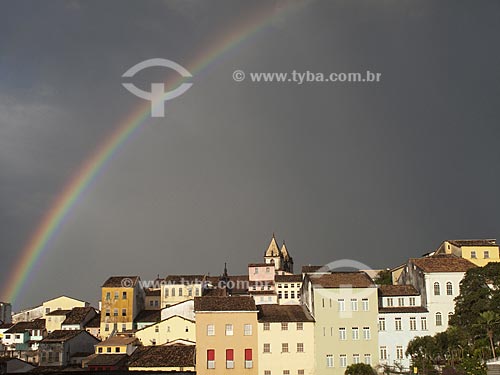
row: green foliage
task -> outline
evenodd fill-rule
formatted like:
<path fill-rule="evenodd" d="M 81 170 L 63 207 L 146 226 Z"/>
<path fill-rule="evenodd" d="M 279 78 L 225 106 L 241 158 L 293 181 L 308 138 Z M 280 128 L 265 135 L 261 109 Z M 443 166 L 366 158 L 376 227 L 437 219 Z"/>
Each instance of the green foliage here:
<path fill-rule="evenodd" d="M 465 357 L 457 367 L 461 370 L 466 374 L 482 375 L 486 375 L 487 373 L 487 368 L 485 364 L 481 360 L 476 357 Z"/>
<path fill-rule="evenodd" d="M 355 364 L 348 366 L 344 374 L 347 375 L 376 375 L 376 371 L 370 366 L 366 364 L 362 363 L 357 363 L 359 364 Z"/>
<path fill-rule="evenodd" d="M 374 279 L 374 282 L 379 285 L 392 285 L 392 273 L 389 271 L 391 270 L 381 270 Z"/>

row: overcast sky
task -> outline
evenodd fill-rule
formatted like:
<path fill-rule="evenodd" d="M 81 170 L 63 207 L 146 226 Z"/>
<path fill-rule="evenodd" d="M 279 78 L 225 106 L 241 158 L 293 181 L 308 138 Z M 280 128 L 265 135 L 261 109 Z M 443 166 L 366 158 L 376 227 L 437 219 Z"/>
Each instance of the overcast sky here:
<path fill-rule="evenodd" d="M 274 231 L 280 243 L 284 238 L 297 266 L 325 263 L 344 258 L 355 259 L 373 268 L 391 267 L 437 247 L 446 238 L 494 238 L 499 235 L 500 87 L 500 1 L 310 1 L 304 6 L 289 5 L 287 1 L 49 1 L 2 1 L 0 15 L 0 216 L 1 260 L 0 289 L 7 287 L 7 276 L 37 225 L 69 178 L 128 114 L 146 102 L 123 89 L 121 75 L 133 65 L 148 58 L 167 58 L 189 68 L 201 51 L 227 37 L 257 13 L 272 18 L 268 25 L 218 57 L 207 69 L 191 78 L 192 89 L 167 104 L 165 118 L 148 118 L 140 132 L 122 147 L 74 208 L 34 270 L 31 282 L 13 306 L 18 309 L 64 293 L 96 303 L 101 285 L 109 275 L 136 274 L 147 280 L 159 274 L 221 273 L 226 261 L 231 275 L 245 273 L 247 263 L 260 261 Z M 248 72 L 381 72 L 381 83 L 353 83 L 263 84 L 232 81 L 232 72 L 237 69 Z M 146 90 L 152 82 L 178 76 L 168 68 L 152 68 L 131 80 Z"/>

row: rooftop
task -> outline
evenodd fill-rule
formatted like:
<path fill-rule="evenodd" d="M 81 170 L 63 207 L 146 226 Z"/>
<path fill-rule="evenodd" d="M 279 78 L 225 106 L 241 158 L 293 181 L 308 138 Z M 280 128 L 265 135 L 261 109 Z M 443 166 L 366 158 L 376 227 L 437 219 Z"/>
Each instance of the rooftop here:
<path fill-rule="evenodd" d="M 358 272 L 335 272 L 327 274 L 310 275 L 308 276 L 312 284 L 318 287 L 327 288 L 363 288 L 376 287 L 372 280 L 365 272 L 360 271 Z"/>
<path fill-rule="evenodd" d="M 258 318 L 259 322 L 314 322 L 313 318 L 305 306 L 297 305 L 285 305 L 267 304 L 258 306 L 259 313 L 258 314 Z"/>
<path fill-rule="evenodd" d="M 458 247 L 467 246 L 498 246 L 496 243 L 496 239 L 468 239 L 464 240 L 450 240 L 446 241 L 453 245 Z"/>
<path fill-rule="evenodd" d="M 137 316 L 135 319 L 135 322 L 147 323 L 154 322 L 152 323 L 159 322 L 161 319 L 161 310 L 142 310 Z"/>
<path fill-rule="evenodd" d="M 195 367 L 195 361 L 196 347 L 193 345 L 178 345 L 139 347 L 133 354 L 129 363 L 129 367 Z"/>
<path fill-rule="evenodd" d="M 380 285 L 379 288 L 379 295 L 384 297 L 389 296 L 418 296 L 419 292 L 416 290 L 414 286 L 410 285 Z"/>
<path fill-rule="evenodd" d="M 91 307 L 75 307 L 66 315 L 66 319 L 64 320 L 63 325 L 74 324 L 81 324 L 88 315 L 90 313 L 95 310 Z"/>
<path fill-rule="evenodd" d="M 88 328 L 100 328 L 100 322 L 101 316 L 99 313 L 87 323 L 85 327 Z"/>
<path fill-rule="evenodd" d="M 112 336 L 98 344 L 97 346 L 122 346 L 132 344 L 139 340 L 135 337 L 117 336 Z"/>
<path fill-rule="evenodd" d="M 85 332 L 85 334 L 89 334 L 86 331 L 82 330 L 55 330 L 42 340 L 42 342 L 46 343 L 53 342 L 64 342 L 69 340 L 75 337 L 80 334 L 80 333 Z"/>
<path fill-rule="evenodd" d="M 220 297 L 217 297 L 195 297 L 194 302 L 194 310 L 197 311 L 257 311 L 256 306 L 254 301 L 252 297 L 248 296 Z"/>
<path fill-rule="evenodd" d="M 302 282 L 302 275 L 298 274 L 300 275 L 276 275 L 275 277 L 275 281 L 278 282 Z"/>
<path fill-rule="evenodd" d="M 62 310 L 56 310 L 49 312 L 51 313 L 45 314 L 48 316 L 64 316 L 68 314 L 72 310 L 64 310 L 60 309 Z"/>
<path fill-rule="evenodd" d="M 86 364 L 89 366 L 114 366 L 120 364 L 128 359 L 128 355 L 126 354 L 97 354 Z"/>
<path fill-rule="evenodd" d="M 125 287 L 130 288 L 135 286 L 140 279 L 139 276 L 113 276 L 108 278 L 102 286 L 103 287 Z"/>
<path fill-rule="evenodd" d="M 28 330 L 32 330 L 43 329 L 45 328 L 45 320 L 43 319 L 35 319 L 37 320 L 26 322 L 19 322 L 15 324 L 4 333 L 8 333 L 6 334 L 14 333 L 22 333 Z"/>
<path fill-rule="evenodd" d="M 431 257 L 417 258 L 413 258 L 409 260 L 412 262 L 423 271 L 428 273 L 451 272 L 465 272 L 470 269 L 476 267 L 473 263 L 465 259 L 449 254 L 439 254 Z"/>
<path fill-rule="evenodd" d="M 406 307 L 383 307 L 379 308 L 379 313 L 426 313 L 429 311 L 425 308 L 420 306 L 410 306 Z"/>
<path fill-rule="evenodd" d="M 159 289 L 145 289 L 145 292 L 146 296 L 160 296 L 161 294 L 161 290 Z"/>

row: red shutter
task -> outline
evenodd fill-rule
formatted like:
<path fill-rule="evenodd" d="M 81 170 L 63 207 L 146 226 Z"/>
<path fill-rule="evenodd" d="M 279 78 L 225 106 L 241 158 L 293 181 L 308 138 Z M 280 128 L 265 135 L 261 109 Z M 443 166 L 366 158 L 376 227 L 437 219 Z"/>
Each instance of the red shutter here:
<path fill-rule="evenodd" d="M 245 349 L 245 360 L 250 361 L 252 360 L 252 349 Z"/>
<path fill-rule="evenodd" d="M 226 349 L 226 361 L 233 361 L 234 359 L 234 350 L 232 349 Z"/>
<path fill-rule="evenodd" d="M 213 349 L 208 349 L 207 352 L 207 360 L 210 361 L 214 361 L 215 359 L 215 350 Z"/>

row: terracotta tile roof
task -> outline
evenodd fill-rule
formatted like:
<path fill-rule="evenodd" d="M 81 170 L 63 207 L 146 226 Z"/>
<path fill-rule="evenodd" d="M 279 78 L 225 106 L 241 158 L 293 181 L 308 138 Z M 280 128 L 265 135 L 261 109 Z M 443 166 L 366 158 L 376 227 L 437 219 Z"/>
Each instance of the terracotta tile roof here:
<path fill-rule="evenodd" d="M 4 333 L 6 333 L 10 334 L 11 333 L 21 333 L 26 331 L 29 330 L 44 329 L 45 327 L 45 320 L 43 319 L 36 319 L 36 320 L 28 322 L 19 322 L 15 324 Z"/>
<path fill-rule="evenodd" d="M 254 301 L 252 297 L 248 296 L 236 296 L 232 297 L 195 297 L 194 302 L 194 310 L 197 311 L 256 311 L 256 306 Z"/>
<path fill-rule="evenodd" d="M 86 325 L 86 328 L 100 328 L 100 325 L 101 315 L 98 313 L 95 317 L 90 320 Z"/>
<path fill-rule="evenodd" d="M 384 297 L 389 296 L 418 296 L 419 292 L 416 290 L 414 286 L 410 285 L 380 285 L 379 288 L 379 295 Z"/>
<path fill-rule="evenodd" d="M 379 308 L 379 313 L 427 313 L 428 311 L 426 308 L 418 306 L 414 306 L 410 307 L 387 307 Z"/>
<path fill-rule="evenodd" d="M 302 282 L 302 275 L 276 275 L 275 277 L 275 281 L 278 282 Z"/>
<path fill-rule="evenodd" d="M 365 272 L 360 271 L 358 272 L 334 272 L 329 274 L 325 274 L 311 275 L 308 276 L 311 281 L 313 285 L 320 287 L 327 288 L 340 288 L 344 287 L 351 288 L 359 288 L 376 287 L 372 280 Z"/>
<path fill-rule="evenodd" d="M 259 312 L 258 317 L 259 322 L 314 322 L 313 318 L 305 306 L 297 305 L 284 305 L 268 304 L 258 305 Z"/>
<path fill-rule="evenodd" d="M 317 271 L 323 267 L 324 266 L 310 265 L 305 265 L 307 266 L 302 266 L 302 273 L 313 273 Z"/>
<path fill-rule="evenodd" d="M 134 287 L 140 279 L 139 276 L 112 276 L 107 279 L 102 286 L 103 287 Z"/>
<path fill-rule="evenodd" d="M 268 267 L 275 266 L 270 264 L 264 263 L 250 263 L 249 262 L 248 267 Z"/>
<path fill-rule="evenodd" d="M 87 363 L 87 366 L 115 366 L 123 364 L 127 361 L 129 355 L 125 354 L 98 354 Z"/>
<path fill-rule="evenodd" d="M 11 328 L 14 324 L 15 323 L 3 323 L 1 324 L 0 325 L 0 329 L 7 329 Z"/>
<path fill-rule="evenodd" d="M 103 347 L 110 346 L 122 346 L 132 344 L 134 344 L 139 341 L 136 337 L 116 336 L 110 336 L 109 338 L 104 341 L 103 341 L 96 346 L 105 346 Z"/>
<path fill-rule="evenodd" d="M 62 324 L 64 325 L 68 325 L 81 324 L 88 315 L 90 313 L 94 310 L 92 307 L 74 307 L 66 316 L 66 318 Z"/>
<path fill-rule="evenodd" d="M 226 288 L 204 288 L 203 291 L 202 295 L 204 296 L 211 297 L 220 297 L 229 296 L 229 292 L 228 291 Z"/>
<path fill-rule="evenodd" d="M 67 315 L 72 310 L 55 310 L 45 315 L 50 316 L 60 316 Z"/>
<path fill-rule="evenodd" d="M 69 340 L 75 337 L 80 334 L 80 333 L 85 332 L 85 334 L 89 334 L 86 331 L 82 330 L 56 330 L 52 332 L 40 342 L 48 343 L 51 342 L 64 342 Z"/>
<path fill-rule="evenodd" d="M 161 319 L 161 310 L 142 310 L 137 316 L 134 321 L 137 322 L 145 323 L 154 322 L 159 322 Z"/>
<path fill-rule="evenodd" d="M 442 254 L 429 257 L 421 258 L 413 258 L 409 260 L 423 271 L 428 273 L 451 272 L 465 272 L 470 269 L 476 267 L 473 263 L 465 259 L 449 254 Z"/>
<path fill-rule="evenodd" d="M 248 293 L 252 295 L 276 295 L 276 292 L 272 290 L 249 290 Z"/>
<path fill-rule="evenodd" d="M 177 284 L 181 285 L 200 284 L 205 280 L 206 276 L 204 275 L 170 275 L 166 276 L 165 281 L 168 285 L 177 285 Z"/>
<path fill-rule="evenodd" d="M 458 247 L 467 246 L 497 246 L 496 241 L 496 239 L 471 239 L 467 240 L 450 240 L 446 241 L 453 245 Z"/>
<path fill-rule="evenodd" d="M 193 345 L 178 345 L 139 347 L 132 356 L 129 363 L 129 367 L 195 367 L 195 361 L 196 347 Z"/>

